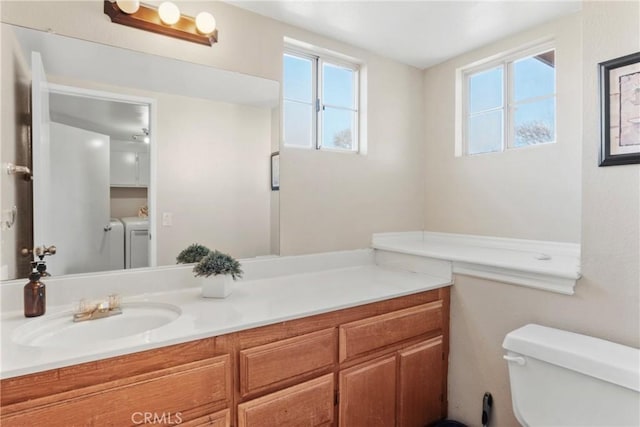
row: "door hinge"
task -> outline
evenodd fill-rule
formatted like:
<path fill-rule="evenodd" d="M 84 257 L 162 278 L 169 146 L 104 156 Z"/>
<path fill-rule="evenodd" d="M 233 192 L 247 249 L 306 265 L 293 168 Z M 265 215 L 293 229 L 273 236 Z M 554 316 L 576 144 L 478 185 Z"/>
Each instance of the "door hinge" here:
<path fill-rule="evenodd" d="M 336 391 L 334 397 L 335 395 L 335 398 L 334 405 L 338 405 L 339 403 L 339 391 Z"/>
<path fill-rule="evenodd" d="M 316 112 L 319 112 L 320 110 L 320 100 L 318 99 L 316 99 Z"/>

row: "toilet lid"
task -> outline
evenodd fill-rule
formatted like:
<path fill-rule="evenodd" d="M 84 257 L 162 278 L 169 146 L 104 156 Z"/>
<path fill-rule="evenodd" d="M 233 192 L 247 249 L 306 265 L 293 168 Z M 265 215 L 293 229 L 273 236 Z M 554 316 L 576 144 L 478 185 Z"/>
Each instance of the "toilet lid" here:
<path fill-rule="evenodd" d="M 576 371 L 609 382 L 640 392 L 640 350 L 597 338 L 534 324 L 529 324 L 507 334 L 503 342 L 503 348 L 512 352 Z"/>

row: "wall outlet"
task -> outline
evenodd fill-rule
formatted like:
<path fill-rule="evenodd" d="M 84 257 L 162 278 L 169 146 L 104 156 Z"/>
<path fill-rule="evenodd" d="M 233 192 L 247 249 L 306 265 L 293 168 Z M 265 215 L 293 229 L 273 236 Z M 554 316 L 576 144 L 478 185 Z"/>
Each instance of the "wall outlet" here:
<path fill-rule="evenodd" d="M 162 225 L 167 227 L 172 226 L 172 213 L 170 212 L 163 212 L 162 215 Z"/>

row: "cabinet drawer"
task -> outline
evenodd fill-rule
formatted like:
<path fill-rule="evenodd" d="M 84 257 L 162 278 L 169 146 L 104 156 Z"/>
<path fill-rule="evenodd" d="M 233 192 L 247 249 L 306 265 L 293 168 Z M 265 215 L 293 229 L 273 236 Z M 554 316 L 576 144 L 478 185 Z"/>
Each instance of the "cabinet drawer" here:
<path fill-rule="evenodd" d="M 401 342 L 442 328 L 442 318 L 443 312 L 442 301 L 437 301 L 345 324 L 339 327 L 339 352 L 340 362 L 357 357 L 393 344 Z"/>
<path fill-rule="evenodd" d="M 151 373 L 79 389 L 9 406 L 3 407 L 2 426 L 49 425 L 81 426 L 88 425 L 115 425 L 119 426 L 134 425 L 148 413 L 156 420 L 160 419 L 170 423 L 176 423 L 179 417 L 182 421 L 207 415 L 229 403 L 231 398 L 231 384 L 230 357 L 226 355 L 185 364 Z"/>
<path fill-rule="evenodd" d="M 337 360 L 337 346 L 336 329 L 332 328 L 247 349 L 240 351 L 240 392 L 243 397 L 254 392 L 258 391 L 284 383 L 292 383 L 297 379 L 317 373 L 324 368 L 330 368 Z"/>
<path fill-rule="evenodd" d="M 334 374 L 328 374 L 318 378 L 238 405 L 238 427 L 252 427 L 323 426 L 332 424 L 334 417 Z"/>
<path fill-rule="evenodd" d="M 189 421 L 180 424 L 181 427 L 201 427 L 205 426 L 220 427 L 229 427 L 231 420 L 230 409 L 226 409 L 221 411 L 202 417 Z"/>

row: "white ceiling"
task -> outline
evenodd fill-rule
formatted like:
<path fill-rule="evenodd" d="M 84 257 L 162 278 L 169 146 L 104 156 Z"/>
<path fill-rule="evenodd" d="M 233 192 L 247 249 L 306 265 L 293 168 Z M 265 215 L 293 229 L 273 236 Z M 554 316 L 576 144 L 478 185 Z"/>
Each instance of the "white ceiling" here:
<path fill-rule="evenodd" d="M 580 10 L 581 0 L 542 0 L 527 1 L 515 0 L 453 1 L 330 1 L 323 0 L 309 1 L 258 1 L 228 0 L 234 5 L 283 22 L 351 44 L 392 59 L 421 68 L 426 68 L 463 53 L 531 27 Z"/>
<path fill-rule="evenodd" d="M 134 142 L 133 135 L 143 135 L 143 127 L 149 129 L 149 106 L 145 104 L 128 103 L 90 97 L 83 97 L 50 93 L 50 105 L 51 119 L 57 122 L 107 135 L 115 139 Z"/>

